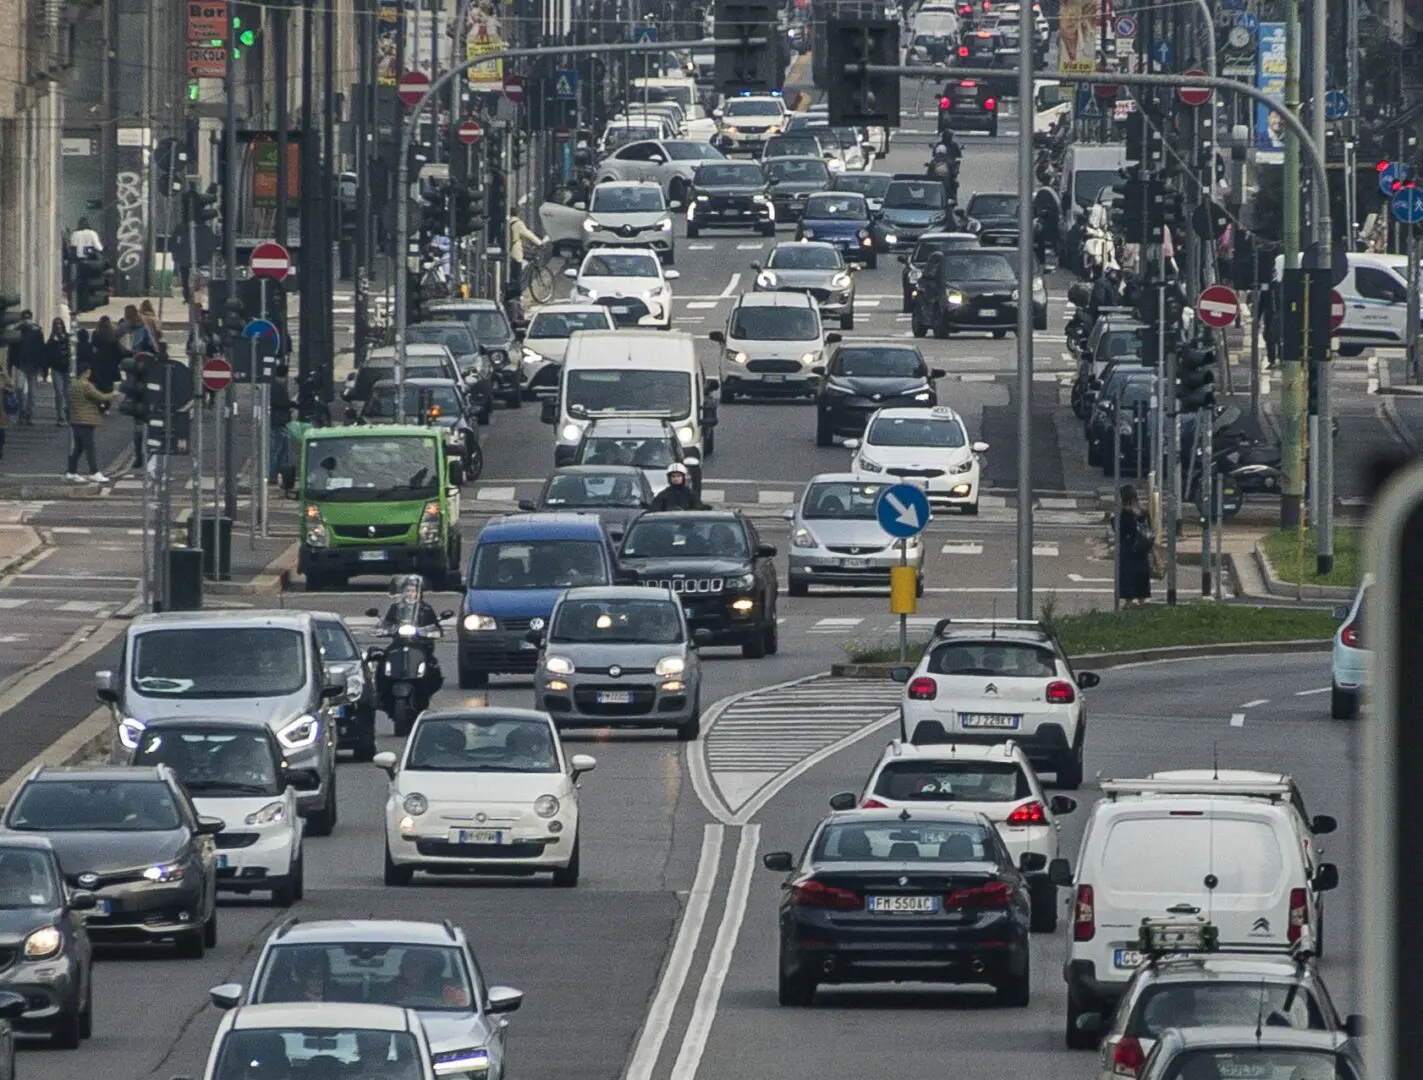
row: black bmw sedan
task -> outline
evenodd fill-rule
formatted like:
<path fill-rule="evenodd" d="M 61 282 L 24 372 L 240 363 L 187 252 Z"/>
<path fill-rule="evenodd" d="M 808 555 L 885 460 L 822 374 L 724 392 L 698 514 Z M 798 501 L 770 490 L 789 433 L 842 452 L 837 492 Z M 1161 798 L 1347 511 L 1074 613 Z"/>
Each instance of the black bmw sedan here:
<path fill-rule="evenodd" d="M 762 860 L 767 869 L 788 874 L 780 908 L 778 999 L 783 1006 L 811 1005 L 817 986 L 828 984 L 918 982 L 992 985 L 999 1004 L 1021 1008 L 1029 1003 L 1029 891 L 1023 871 L 1042 870 L 1046 857 L 1025 852 L 1023 867 L 1015 867 L 993 824 L 980 814 L 966 811 L 839 810 L 821 821 L 799 862 L 788 852 L 767 853 Z"/>

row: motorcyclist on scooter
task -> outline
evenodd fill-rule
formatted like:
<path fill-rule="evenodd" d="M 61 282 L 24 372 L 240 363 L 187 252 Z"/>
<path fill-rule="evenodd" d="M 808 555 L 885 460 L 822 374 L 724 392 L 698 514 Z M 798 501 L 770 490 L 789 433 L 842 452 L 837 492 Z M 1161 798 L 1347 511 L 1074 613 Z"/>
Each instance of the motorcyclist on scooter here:
<path fill-rule="evenodd" d="M 1033 211 L 1038 227 L 1035 233 L 1035 243 L 1039 263 L 1049 270 L 1057 263 L 1060 226 L 1060 205 L 1057 194 L 1050 186 L 1040 186 L 1033 196 Z M 1050 252 L 1053 266 L 1047 265 Z"/>
<path fill-rule="evenodd" d="M 443 684 L 443 677 L 435 652 L 435 642 L 444 635 L 437 614 L 423 598 L 423 578 L 417 573 L 392 577 L 388 592 L 392 600 L 377 628 L 377 633 L 393 637 L 392 645 L 417 645 L 425 654 L 427 692 L 432 696 Z"/>
<path fill-rule="evenodd" d="M 932 157 L 926 168 L 926 175 L 939 181 L 943 186 L 947 197 L 950 202 L 956 201 L 959 169 L 962 151 L 950 132 L 942 132 L 939 143 L 933 148 Z"/>

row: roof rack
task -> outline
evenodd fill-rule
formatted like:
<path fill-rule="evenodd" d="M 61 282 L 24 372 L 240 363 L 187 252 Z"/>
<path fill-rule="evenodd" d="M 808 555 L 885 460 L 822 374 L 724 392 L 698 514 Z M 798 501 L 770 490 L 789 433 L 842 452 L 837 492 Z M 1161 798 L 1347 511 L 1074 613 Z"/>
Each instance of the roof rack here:
<path fill-rule="evenodd" d="M 1280 783 L 1266 784 L 1209 780 L 1164 780 L 1144 779 L 1103 779 L 1098 786 L 1104 795 L 1113 800 L 1122 796 L 1143 795 L 1190 795 L 1258 798 L 1278 802 L 1290 796 L 1290 785 Z"/>
<path fill-rule="evenodd" d="M 274 935 L 275 939 L 280 939 L 286 935 L 292 928 L 300 922 L 299 916 L 292 916 L 279 925 Z"/>
<path fill-rule="evenodd" d="M 1037 619 L 995 618 L 946 618 L 938 621 L 935 625 L 933 633 L 936 637 L 941 635 L 952 626 L 977 626 L 1036 628 L 1046 633 L 1050 633 L 1045 623 Z"/>

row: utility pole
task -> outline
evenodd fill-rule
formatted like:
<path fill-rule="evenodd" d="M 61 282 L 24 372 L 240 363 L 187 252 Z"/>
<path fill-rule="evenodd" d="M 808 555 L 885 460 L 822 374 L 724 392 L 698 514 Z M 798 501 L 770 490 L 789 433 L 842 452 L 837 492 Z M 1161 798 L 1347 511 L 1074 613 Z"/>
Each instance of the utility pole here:
<path fill-rule="evenodd" d="M 226 307 L 230 322 L 235 324 L 241 308 L 238 293 L 236 246 L 237 234 L 237 200 L 239 163 L 237 133 L 237 80 L 234 53 L 237 42 L 235 17 L 229 16 L 228 49 L 225 78 L 225 115 L 223 193 L 224 255 L 227 284 Z M 229 417 L 225 417 L 228 422 L 219 426 L 223 433 L 221 451 L 224 462 L 222 485 L 224 489 L 223 516 L 235 521 L 237 497 L 236 483 L 234 425 Z M 222 413 L 228 412 L 233 393 L 229 386 L 216 401 L 216 408 Z M 214 520 L 214 538 L 220 535 L 220 520 Z"/>
<path fill-rule="evenodd" d="M 1344 234 L 1347 252 L 1355 249 L 1358 212 L 1357 193 L 1357 171 L 1355 163 L 1358 141 L 1358 122 L 1360 99 L 1358 55 L 1360 46 L 1358 25 L 1359 21 L 1358 0 L 1347 0 L 1346 15 L 1347 36 L 1346 55 L 1346 80 L 1348 103 L 1347 139 L 1345 145 L 1346 204 L 1347 210 Z"/>
<path fill-rule="evenodd" d="M 357 179 L 354 233 L 356 266 L 355 281 L 356 316 L 355 327 L 355 358 L 358 363 L 364 358 L 368 340 L 370 312 L 372 246 L 370 242 L 371 220 L 371 162 L 375 121 L 373 114 L 376 75 L 375 69 L 376 25 L 379 0 L 359 0 L 357 10 L 357 79 L 360 94 L 356 140 L 356 167 Z"/>
<path fill-rule="evenodd" d="M 1333 500 L 1334 496 L 1332 418 L 1328 340 L 1316 366 L 1318 415 L 1311 452 L 1316 464 L 1317 490 L 1316 547 L 1318 575 L 1327 575 L 1333 570 Z M 1328 29 L 1326 0 L 1313 0 L 1312 64 L 1313 101 L 1311 111 L 1313 142 L 1322 152 L 1325 145 L 1325 95 L 1327 60 L 1326 54 Z M 1330 197 L 1329 189 L 1316 184 L 1311 186 L 1315 190 L 1312 223 L 1317 245 L 1316 252 L 1323 260 L 1318 269 L 1328 272 L 1332 240 L 1319 224 L 1330 216 L 1324 211 Z"/>
<path fill-rule="evenodd" d="M 1304 483 L 1304 418 L 1302 409 L 1304 368 L 1300 355 L 1285 355 L 1282 350 L 1281 462 L 1283 475 L 1280 508 L 1281 529 L 1297 527 L 1301 518 Z M 1284 269 L 1297 268 L 1300 248 L 1299 159 L 1299 140 L 1287 127 L 1284 140 L 1283 191 L 1283 223 L 1282 232 Z M 1285 108 L 1298 118 L 1300 110 L 1300 88 L 1299 55 L 1300 21 L 1299 0 L 1286 0 L 1286 55 Z"/>
<path fill-rule="evenodd" d="M 1032 434 L 1033 348 L 1032 305 L 1026 301 L 1033 293 L 1033 261 L 1030 255 L 1020 256 L 1018 264 L 1019 292 L 1017 331 L 1018 458 L 1017 481 L 1017 618 L 1033 619 L 1034 601 L 1033 578 L 1033 547 L 1034 515 L 1031 456 Z M 1031 122 L 1033 95 L 1033 11 L 1030 3 L 1020 5 L 1018 93 L 1022 118 L 1019 124 L 1018 171 L 1018 223 L 1020 238 L 1032 237 L 1033 219 L 1030 193 L 1033 189 L 1033 126 Z"/>
<path fill-rule="evenodd" d="M 275 76 L 276 80 L 275 101 L 277 140 L 276 212 L 274 234 L 275 241 L 284 247 L 289 247 L 289 131 L 290 127 L 289 108 L 289 43 L 290 13 L 283 0 L 278 0 L 273 9 L 275 17 L 274 46 Z"/>

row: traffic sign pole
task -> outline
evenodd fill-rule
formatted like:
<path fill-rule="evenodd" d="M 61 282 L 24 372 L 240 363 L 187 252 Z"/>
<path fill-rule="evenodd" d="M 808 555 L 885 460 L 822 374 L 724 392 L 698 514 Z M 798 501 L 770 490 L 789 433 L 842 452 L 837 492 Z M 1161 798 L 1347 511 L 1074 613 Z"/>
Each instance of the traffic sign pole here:
<path fill-rule="evenodd" d="M 1407 328 L 1406 339 L 1406 352 L 1410 378 L 1415 385 L 1422 375 L 1423 359 L 1420 355 L 1420 246 L 1421 242 L 1416 228 L 1409 230 L 1407 275 L 1408 285 L 1406 309 Z"/>
<path fill-rule="evenodd" d="M 924 531 L 931 517 L 931 509 L 926 493 L 914 484 L 898 483 L 884 488 L 876 500 L 875 509 L 876 518 L 882 529 L 891 537 L 899 541 L 900 564 L 891 568 L 890 613 L 899 615 L 899 658 L 902 663 L 907 660 L 907 617 L 917 613 L 918 572 L 908 564 L 907 547 L 910 540 Z"/>

